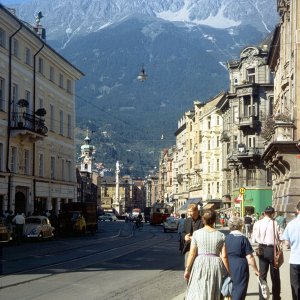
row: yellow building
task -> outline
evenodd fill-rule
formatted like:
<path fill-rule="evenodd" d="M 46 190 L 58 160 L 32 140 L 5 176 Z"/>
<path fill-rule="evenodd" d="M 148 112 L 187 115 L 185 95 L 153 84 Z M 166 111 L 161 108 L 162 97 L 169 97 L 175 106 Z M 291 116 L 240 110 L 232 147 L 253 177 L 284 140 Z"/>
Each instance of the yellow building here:
<path fill-rule="evenodd" d="M 220 141 L 220 137 L 223 130 L 223 120 L 219 108 L 217 108 L 217 104 L 225 98 L 226 93 L 222 92 L 202 106 L 199 113 L 200 124 L 199 133 L 201 135 L 199 145 L 199 156 L 201 164 L 199 166 L 199 174 L 201 174 L 202 180 L 202 198 L 204 203 L 213 202 L 217 203 L 222 201 L 223 194 L 224 196 L 222 161 L 223 163 L 222 150 L 222 146 Z M 216 206 L 218 209 L 221 205 Z"/>
<path fill-rule="evenodd" d="M 189 196 L 187 186 L 188 186 L 187 175 L 187 166 L 186 143 L 187 136 L 186 119 L 186 114 L 178 122 L 178 128 L 175 133 L 176 139 L 176 146 L 174 164 L 173 162 L 174 168 L 174 183 L 173 198 L 175 201 L 175 205 L 176 209 L 182 207 L 185 203 Z"/>
<path fill-rule="evenodd" d="M 75 116 L 75 81 L 82 77 L 83 73 L 76 68 L 44 42 L 45 32 L 38 19 L 33 28 L 22 22 L 11 12 L 7 10 L 4 6 L 0 5 L 0 210 L 4 211 L 8 209 L 26 213 L 53 209 L 58 213 L 61 202 L 76 201 L 77 190 L 75 174 L 75 145 L 74 138 Z"/>

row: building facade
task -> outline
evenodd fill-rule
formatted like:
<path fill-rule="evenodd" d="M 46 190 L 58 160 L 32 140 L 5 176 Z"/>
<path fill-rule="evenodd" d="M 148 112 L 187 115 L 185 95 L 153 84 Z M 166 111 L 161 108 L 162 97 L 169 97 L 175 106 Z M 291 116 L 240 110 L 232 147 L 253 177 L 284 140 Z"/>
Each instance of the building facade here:
<path fill-rule="evenodd" d="M 273 92 L 273 80 L 267 63 L 268 51 L 268 45 L 262 45 L 262 47 L 247 47 L 241 52 L 239 60 L 229 62 L 228 66 L 230 82 L 230 88 L 225 99 L 219 105 L 223 118 L 223 131 L 221 136 L 223 157 L 224 183 L 224 194 L 230 195 L 235 204 L 236 208 L 240 209 L 239 191 L 242 186 L 246 189 L 245 200 L 246 210 L 250 213 L 259 212 L 263 211 L 266 206 L 272 203 L 271 179 L 270 174 L 266 168 L 262 159 L 264 148 L 263 128 L 272 110 Z"/>
<path fill-rule="evenodd" d="M 276 210 L 288 213 L 288 218 L 292 218 L 296 206 L 299 201 L 300 191 L 300 161 L 298 156 L 300 151 L 300 133 L 299 129 L 300 121 L 299 117 L 300 113 L 300 89 L 298 77 L 300 70 L 300 54 L 299 50 L 300 36 L 300 6 L 299 1 L 293 0 L 277 0 L 277 9 L 280 16 L 280 22 L 276 28 L 272 40 L 269 58 L 269 64 L 271 69 L 274 73 L 274 90 L 273 111 L 268 123 L 269 133 L 266 137 L 266 148 L 263 157 L 268 168 L 272 171 L 273 183 L 272 187 L 273 193 L 273 204 Z"/>
<path fill-rule="evenodd" d="M 58 213 L 61 202 L 76 201 L 77 193 L 75 166 L 75 144 L 74 139 L 75 117 L 75 82 L 81 78 L 83 74 L 55 51 L 47 44 L 40 33 L 45 33 L 38 22 L 33 28 L 23 23 L 12 13 L 0 4 L 0 164 L 0 209 L 18 211 L 25 213 L 54 209 Z"/>

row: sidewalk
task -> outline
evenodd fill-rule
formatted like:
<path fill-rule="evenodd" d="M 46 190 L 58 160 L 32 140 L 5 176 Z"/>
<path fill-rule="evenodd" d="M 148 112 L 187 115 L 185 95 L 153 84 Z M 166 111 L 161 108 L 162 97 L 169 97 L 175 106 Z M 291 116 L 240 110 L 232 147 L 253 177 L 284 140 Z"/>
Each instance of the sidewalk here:
<path fill-rule="evenodd" d="M 288 260 L 289 262 L 290 251 L 285 248 L 284 249 L 284 263 L 280 269 L 281 287 L 281 298 L 284 299 L 292 299 L 291 289 L 290 284 L 289 265 Z M 250 267 L 250 277 L 249 282 L 246 299 L 252 300 L 253 299 L 257 300 L 258 298 L 258 285 L 256 277 L 251 266 Z M 183 300 L 185 295 L 185 291 L 182 291 L 184 292 L 171 300 Z M 268 272 L 268 276 L 267 280 L 270 291 L 271 293 L 272 287 L 270 276 L 270 272 Z M 258 260 L 255 256 L 257 264 L 258 266 Z M 253 249 L 255 246 L 257 245 L 253 245 Z"/>

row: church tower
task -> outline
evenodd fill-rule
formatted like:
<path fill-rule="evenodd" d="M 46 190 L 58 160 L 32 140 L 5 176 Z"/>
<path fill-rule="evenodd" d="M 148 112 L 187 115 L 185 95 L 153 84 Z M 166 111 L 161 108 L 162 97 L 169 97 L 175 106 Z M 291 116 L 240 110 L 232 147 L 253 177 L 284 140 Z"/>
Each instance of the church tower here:
<path fill-rule="evenodd" d="M 90 144 L 91 140 L 89 136 L 89 132 L 87 129 L 87 135 L 85 139 L 84 140 L 84 145 L 81 146 L 81 165 L 80 172 L 83 172 L 92 173 L 93 155 L 95 151 L 95 147 L 91 145 Z"/>

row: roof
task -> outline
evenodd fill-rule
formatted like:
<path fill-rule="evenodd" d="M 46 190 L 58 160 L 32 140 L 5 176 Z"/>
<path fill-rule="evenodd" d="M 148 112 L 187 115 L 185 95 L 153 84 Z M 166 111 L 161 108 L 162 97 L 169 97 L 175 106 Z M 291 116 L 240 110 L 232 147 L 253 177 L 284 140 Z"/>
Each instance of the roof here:
<path fill-rule="evenodd" d="M 215 108 L 219 102 L 223 100 L 223 99 L 226 94 L 223 90 L 222 92 L 221 92 L 216 96 L 204 105 L 203 110 L 203 112 L 204 114 Z"/>
<path fill-rule="evenodd" d="M 8 15 L 16 21 L 25 29 L 30 33 L 37 39 L 47 48 L 52 51 L 56 55 L 70 66 L 77 72 L 82 76 L 86 75 L 80 70 L 72 64 L 50 46 L 35 33 L 25 22 L 21 20 L 16 16 L 9 11 L 5 6 L 0 3 L 0 9 L 1 9 Z"/>

